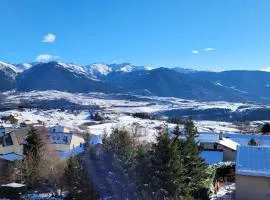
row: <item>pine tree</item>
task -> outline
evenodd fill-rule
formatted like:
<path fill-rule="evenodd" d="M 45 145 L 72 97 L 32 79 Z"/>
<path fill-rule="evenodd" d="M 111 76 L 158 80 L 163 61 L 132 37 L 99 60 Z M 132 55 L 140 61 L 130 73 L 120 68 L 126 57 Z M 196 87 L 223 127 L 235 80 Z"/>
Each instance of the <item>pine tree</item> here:
<path fill-rule="evenodd" d="M 203 160 L 200 156 L 200 149 L 196 139 L 198 135 L 197 129 L 196 129 L 192 120 L 187 120 L 184 126 L 184 131 L 186 136 L 186 140 L 183 143 L 183 148 L 180 149 L 180 154 L 181 152 L 184 158 L 185 168 L 185 172 L 187 176 L 186 181 L 185 179 L 186 188 L 185 194 L 189 195 L 196 196 L 196 195 L 202 187 L 203 182 L 207 177 L 206 170 L 206 166 Z"/>
<path fill-rule="evenodd" d="M 44 154 L 44 150 L 45 146 L 44 142 L 42 138 L 33 127 L 29 130 L 25 143 L 23 147 L 24 157 L 25 155 L 24 163 L 26 179 L 29 187 L 36 187 L 39 183 L 40 185 L 40 180 L 42 172 L 42 161 Z"/>
<path fill-rule="evenodd" d="M 136 175 L 134 172 L 136 167 L 136 163 L 135 159 L 137 151 L 135 150 L 137 149 L 135 136 L 130 132 L 124 129 L 115 128 L 112 132 L 109 137 L 103 137 L 103 150 L 102 161 L 104 162 L 103 166 L 105 171 L 110 172 L 112 178 L 109 178 L 110 182 L 114 182 L 113 190 L 115 195 L 120 199 L 138 199 L 138 191 L 136 185 L 134 184 Z"/>
<path fill-rule="evenodd" d="M 253 146 L 258 146 L 259 145 L 257 141 L 253 138 L 249 140 L 251 141 L 248 142 L 248 145 Z"/>
<path fill-rule="evenodd" d="M 162 131 L 157 137 L 157 143 L 153 145 L 153 148 L 150 157 L 150 165 L 146 166 L 148 175 L 148 182 L 151 192 L 154 192 L 156 197 L 160 194 L 169 197 L 173 198 L 177 198 L 181 196 L 183 191 L 184 184 L 184 180 L 185 174 L 184 176 L 183 160 L 179 152 L 179 144 L 178 140 L 171 140 L 168 135 L 168 131 Z"/>
<path fill-rule="evenodd" d="M 268 123 L 266 123 L 262 126 L 261 131 L 263 134 L 269 134 L 270 132 L 270 124 Z"/>
<path fill-rule="evenodd" d="M 66 182 L 68 186 L 69 190 L 70 191 L 74 191 L 78 189 L 79 181 L 79 172 L 78 168 L 79 166 L 77 161 L 75 157 L 72 157 L 68 159 L 67 164 L 65 171 Z"/>
<path fill-rule="evenodd" d="M 84 150 L 87 151 L 89 150 L 90 144 L 90 140 L 91 136 L 90 138 L 90 133 L 87 131 L 84 137 L 84 142 L 85 140 L 84 146 Z"/>
<path fill-rule="evenodd" d="M 66 199 L 85 200 L 91 199 L 92 200 L 98 199 L 99 197 L 98 191 L 96 189 L 87 172 L 87 169 L 81 157 L 77 156 L 78 157 L 72 157 L 68 159 L 67 165 L 65 171 L 66 183 L 68 187 L 69 191 L 69 193 Z"/>
<path fill-rule="evenodd" d="M 120 129 L 116 128 L 118 129 L 113 129 L 113 130 L 110 136 L 103 139 L 104 148 L 105 156 L 107 159 L 112 160 L 112 165 L 116 170 L 121 171 L 127 175 L 127 174 L 131 172 L 131 168 L 133 168 L 133 161 L 136 155 L 136 152 L 134 146 L 134 140 L 129 133 L 129 132 L 124 129 Z"/>
<path fill-rule="evenodd" d="M 140 145 L 138 148 L 135 159 L 134 164 L 134 178 L 138 187 L 141 189 L 139 190 L 143 190 L 145 185 L 143 185 L 148 183 L 148 174 L 147 170 L 145 170 L 150 162 L 149 159 L 149 153 L 144 145 Z"/>

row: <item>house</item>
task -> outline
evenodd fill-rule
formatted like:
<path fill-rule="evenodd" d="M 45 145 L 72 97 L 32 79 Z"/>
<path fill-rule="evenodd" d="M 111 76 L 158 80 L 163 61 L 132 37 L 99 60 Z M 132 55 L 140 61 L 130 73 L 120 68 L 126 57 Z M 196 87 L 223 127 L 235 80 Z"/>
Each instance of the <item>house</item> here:
<path fill-rule="evenodd" d="M 270 146 L 238 146 L 237 150 L 236 169 L 236 200 L 269 200 L 270 198 Z"/>
<path fill-rule="evenodd" d="M 70 131 L 67 127 L 57 124 L 55 126 L 49 127 L 49 133 L 70 133 Z"/>
<path fill-rule="evenodd" d="M 210 158 L 210 159 L 215 157 L 216 161 L 220 157 L 220 153 L 217 152 L 222 152 L 222 160 L 220 161 L 235 161 L 236 159 L 236 151 L 238 145 L 240 145 L 236 142 L 230 139 L 224 137 L 222 133 L 219 134 L 215 133 L 200 133 L 197 139 L 199 143 L 200 147 L 204 153 L 202 154 L 204 159 Z M 217 153 L 209 153 L 210 151 L 215 152 Z"/>
<path fill-rule="evenodd" d="M 82 146 L 83 142 L 84 144 L 84 139 L 82 135 L 80 135 L 77 133 L 72 132 L 67 128 L 58 124 L 54 126 L 49 128 L 49 146 L 51 150 L 59 151 L 60 152 L 64 152 L 69 151 L 79 146 Z"/>
<path fill-rule="evenodd" d="M 5 159 L 3 158 L 8 158 L 11 156 L 5 156 L 8 155 L 19 155 L 19 156 L 23 155 L 23 145 L 24 141 L 27 136 L 29 129 L 30 128 L 24 128 L 16 129 L 10 128 L 10 129 L 0 136 L 0 158 Z"/>
<path fill-rule="evenodd" d="M 22 159 L 23 153 L 23 145 L 28 134 L 30 127 L 21 127 L 19 128 L 11 128 L 3 130 L 4 129 L 0 129 L 0 159 L 5 160 L 12 161 Z M 49 151 L 65 152 L 69 152 L 78 147 L 81 147 L 84 142 L 83 136 L 72 132 L 67 128 L 63 126 L 57 125 L 52 127 L 47 130 L 43 126 L 39 127 L 36 127 L 40 133 L 48 132 L 48 136 L 46 141 L 48 145 Z"/>
<path fill-rule="evenodd" d="M 3 126 L 0 126 L 0 137 L 4 135 L 4 134 L 8 132 L 8 128 Z"/>
<path fill-rule="evenodd" d="M 6 116 L 2 116 L 0 119 L 5 122 L 9 122 L 13 124 L 19 123 L 18 122 L 20 118 L 18 116 L 14 115 L 8 115 Z"/>

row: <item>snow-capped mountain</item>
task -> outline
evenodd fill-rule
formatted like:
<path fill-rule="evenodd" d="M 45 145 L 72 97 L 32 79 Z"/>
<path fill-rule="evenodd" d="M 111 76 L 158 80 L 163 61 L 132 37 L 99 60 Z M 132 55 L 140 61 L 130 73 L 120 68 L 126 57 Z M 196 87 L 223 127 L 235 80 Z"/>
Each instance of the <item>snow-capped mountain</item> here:
<path fill-rule="evenodd" d="M 112 70 L 113 69 L 109 66 L 105 64 L 99 63 L 95 63 L 87 66 L 85 66 L 85 69 L 88 73 L 90 75 L 93 77 L 97 78 L 101 78 L 100 77 L 108 75 Z"/>
<path fill-rule="evenodd" d="M 18 72 L 18 71 L 15 66 L 10 64 L 6 63 L 0 61 L 0 91 L 13 89 L 16 85 L 15 78 Z"/>
<path fill-rule="evenodd" d="M 136 66 L 129 63 L 115 64 L 107 64 L 99 63 L 95 63 L 90 65 L 85 66 L 85 70 L 89 73 L 88 74 L 94 77 L 99 79 L 103 79 L 103 78 L 111 73 L 116 72 L 123 73 L 127 73 L 139 70 L 150 70 L 150 68 L 149 67 L 141 66 Z"/>
<path fill-rule="evenodd" d="M 70 64 L 59 62 L 49 62 L 47 63 L 42 63 L 38 64 L 27 70 L 21 73 L 17 77 L 17 89 L 21 91 L 41 90 L 50 90 L 50 89 L 54 90 L 74 92 L 118 92 L 119 90 L 111 84 L 91 78 L 82 66 L 74 64 Z"/>
<path fill-rule="evenodd" d="M 70 63 L 56 62 L 56 66 L 67 70 L 71 72 L 77 73 L 80 74 L 87 75 L 87 72 L 83 66 L 76 64 Z"/>
<path fill-rule="evenodd" d="M 0 71 L 4 73 L 6 76 L 10 76 L 10 77 L 14 78 L 19 71 L 18 70 L 15 66 L 4 62 L 0 61 Z"/>
<path fill-rule="evenodd" d="M 22 72 L 29 69 L 33 66 L 37 64 L 39 64 L 39 62 L 32 62 L 28 63 L 26 62 L 24 63 L 14 64 L 15 68 L 16 67 L 19 72 Z"/>
<path fill-rule="evenodd" d="M 128 63 L 124 63 L 120 64 L 112 64 L 108 65 L 114 70 L 112 71 L 118 72 L 122 72 L 126 73 L 140 70 L 151 70 L 151 68 L 150 67 L 142 66 L 136 66 L 132 64 Z"/>
<path fill-rule="evenodd" d="M 96 63 L 85 66 L 78 64 L 59 62 L 37 63 L 23 63 L 14 65 L 3 62 L 0 62 L 0 91 L 16 89 L 21 91 L 40 90 L 56 90 L 74 92 L 103 92 L 107 93 L 114 92 L 130 92 L 140 94 L 144 94 L 162 96 L 170 96 L 190 99 L 205 100 L 229 100 L 258 101 L 262 102 L 266 101 L 270 101 L 270 73 L 262 71 L 239 71 L 207 72 L 177 68 L 157 68 L 153 69 L 143 66 L 137 66 L 129 63 L 113 64 Z"/>

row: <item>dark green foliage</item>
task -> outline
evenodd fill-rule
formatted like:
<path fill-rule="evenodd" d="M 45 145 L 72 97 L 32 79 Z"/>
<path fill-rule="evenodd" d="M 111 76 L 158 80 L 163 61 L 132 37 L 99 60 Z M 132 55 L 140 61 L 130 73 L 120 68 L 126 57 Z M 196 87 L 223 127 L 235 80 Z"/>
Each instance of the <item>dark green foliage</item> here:
<path fill-rule="evenodd" d="M 40 134 L 33 128 L 31 128 L 28 133 L 25 143 L 23 146 L 23 152 L 25 156 L 24 163 L 24 170 L 26 178 L 27 185 L 31 188 L 36 187 L 40 184 L 40 181 L 42 172 L 41 167 L 42 169 L 42 163 L 44 152 L 45 145 L 43 140 Z"/>
<path fill-rule="evenodd" d="M 204 180 L 207 178 L 206 170 L 206 166 L 203 160 L 200 156 L 200 151 L 199 146 L 196 141 L 197 135 L 198 134 L 197 129 L 196 129 L 192 120 L 188 120 L 185 124 L 185 129 L 184 127 L 186 138 L 186 139 L 184 143 L 184 148 L 180 150 L 184 158 L 185 167 L 186 171 L 185 172 L 187 176 L 186 180 L 185 181 L 187 192 L 193 196 L 197 195 L 196 194 L 200 189 Z"/>
<path fill-rule="evenodd" d="M 200 152 L 199 147 L 196 141 L 197 131 L 191 120 L 185 120 L 184 130 L 182 133 L 177 125 L 172 136 L 169 136 L 167 129 L 165 129 L 159 133 L 154 144 L 148 147 L 137 142 L 135 135 L 137 134 L 132 134 L 124 129 L 114 129 L 109 137 L 105 136 L 103 140 L 102 168 L 103 172 L 109 171 L 113 178 L 111 182 L 115 183 L 116 179 L 120 184 L 123 191 L 125 187 L 126 194 L 120 197 L 132 196 L 134 200 L 140 195 L 139 199 L 190 199 L 199 198 L 208 199 L 209 191 L 203 182 L 207 179 L 206 166 L 200 156 Z M 127 193 L 128 187 L 136 182 L 136 188 L 131 188 Z M 114 184 L 113 191 L 118 191 L 119 187 Z M 184 134 L 186 138 L 179 138 L 180 134 Z"/>
<path fill-rule="evenodd" d="M 149 163 L 149 153 L 146 148 L 145 146 L 141 145 L 138 148 L 134 163 L 135 163 L 134 172 L 134 176 L 135 180 L 138 185 L 139 188 L 142 189 L 144 188 L 144 184 L 149 182 L 148 181 L 147 178 L 148 174 L 147 170 L 145 170 Z"/>
<path fill-rule="evenodd" d="M 87 151 L 89 150 L 90 144 L 90 138 L 91 140 L 90 133 L 88 132 L 86 132 L 84 137 L 85 143 L 83 144 L 84 146 L 84 150 Z"/>
<path fill-rule="evenodd" d="M 169 117 L 167 121 L 170 123 L 179 124 L 184 124 L 185 123 L 185 119 L 176 117 Z"/>
<path fill-rule="evenodd" d="M 181 134 L 179 126 L 176 126 L 171 139 L 167 131 L 163 131 L 158 135 L 156 144 L 153 144 L 150 152 L 143 157 L 141 159 L 144 166 L 145 170 L 141 170 L 141 179 L 136 179 L 143 181 L 144 190 L 147 190 L 151 194 L 156 194 L 152 198 L 156 198 L 156 195 L 160 198 L 179 199 L 193 199 L 200 196 L 208 196 L 208 191 L 203 184 L 207 177 L 206 170 L 206 166 L 200 156 L 200 152 L 199 147 L 196 141 L 197 133 L 196 128 L 191 120 L 185 120 L 184 133 L 186 136 L 185 140 L 179 138 L 180 134 Z M 148 156 L 149 160 L 144 157 Z"/>
<path fill-rule="evenodd" d="M 136 133 L 132 133 L 124 129 L 115 128 L 112 132 L 109 137 L 103 137 L 103 153 L 101 159 L 103 163 L 101 168 L 103 168 L 103 173 L 106 173 L 109 180 L 105 181 L 105 185 L 110 185 L 112 195 L 116 199 L 138 199 L 139 194 L 138 189 L 135 184 L 136 176 L 137 175 L 136 170 L 137 164 L 136 160 L 137 154 L 137 149 L 139 149 L 142 155 L 145 153 L 143 149 L 137 146 Z"/>
<path fill-rule="evenodd" d="M 269 123 L 265 123 L 262 127 L 261 132 L 264 134 L 269 134 L 270 132 L 270 124 Z"/>
<path fill-rule="evenodd" d="M 145 119 L 151 119 L 152 117 L 150 113 L 142 112 L 137 112 L 131 115 L 133 115 L 133 116 L 138 118 Z"/>
<path fill-rule="evenodd" d="M 32 156 L 35 161 L 38 162 L 40 161 L 43 154 L 44 147 L 44 143 L 42 138 L 41 137 L 34 128 L 31 128 L 28 133 L 28 138 L 27 136 L 26 141 L 23 147 L 24 154 L 27 158 L 27 156 Z"/>
<path fill-rule="evenodd" d="M 231 182 L 235 181 L 235 162 L 229 162 L 224 163 L 219 163 L 219 164 L 215 166 L 211 166 L 215 169 L 215 180 L 219 180 L 221 177 L 224 181 L 225 177 L 226 177 L 227 180 Z"/>
<path fill-rule="evenodd" d="M 69 191 L 69 193 L 66 199 L 85 200 L 94 200 L 99 198 L 99 194 L 91 180 L 89 179 L 87 170 L 86 166 L 81 157 L 77 156 L 78 157 L 73 157 L 69 158 L 65 171 L 66 183 L 68 187 Z"/>
<path fill-rule="evenodd" d="M 259 145 L 257 141 L 253 138 L 249 140 L 251 141 L 248 142 L 248 145 L 253 146 L 258 146 Z"/>
<path fill-rule="evenodd" d="M 9 187 L 0 187 L 0 199 L 20 199 L 20 194 L 23 194 L 27 192 L 27 191 L 26 187 L 15 188 Z"/>
<path fill-rule="evenodd" d="M 148 179 L 151 180 L 149 184 L 151 192 L 153 192 L 157 195 L 160 190 L 164 190 L 169 194 L 165 195 L 174 198 L 179 197 L 183 194 L 184 184 L 184 177 L 185 179 L 184 168 L 183 158 L 179 153 L 179 142 L 175 140 L 170 139 L 167 132 L 161 132 L 157 138 L 157 143 L 153 145 L 152 153 L 151 151 L 150 156 L 150 160 L 151 164 L 148 169 Z"/>
<path fill-rule="evenodd" d="M 133 161 L 136 155 L 134 138 L 131 136 L 129 132 L 123 129 L 114 129 L 109 137 L 105 137 L 103 140 L 104 148 L 104 155 L 108 160 L 112 160 L 112 166 L 116 169 L 123 171 L 125 173 L 130 172 L 130 170 L 133 166 Z"/>

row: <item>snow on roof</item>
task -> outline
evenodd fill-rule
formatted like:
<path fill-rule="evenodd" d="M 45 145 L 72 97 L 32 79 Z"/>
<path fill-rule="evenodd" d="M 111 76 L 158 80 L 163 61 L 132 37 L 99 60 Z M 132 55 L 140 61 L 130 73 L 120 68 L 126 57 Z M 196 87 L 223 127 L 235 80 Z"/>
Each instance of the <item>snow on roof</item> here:
<path fill-rule="evenodd" d="M 223 161 L 223 152 L 221 151 L 202 151 L 200 154 L 201 158 L 203 158 L 204 159 L 206 164 L 210 165 L 218 163 Z"/>
<path fill-rule="evenodd" d="M 6 154 L 0 155 L 0 159 L 8 160 L 9 161 L 21 160 L 24 158 L 22 156 L 15 153 L 10 153 Z"/>
<path fill-rule="evenodd" d="M 16 188 L 25 187 L 25 184 L 15 183 L 10 183 L 8 184 L 4 184 L 0 186 L 5 187 L 9 187 Z"/>
<path fill-rule="evenodd" d="M 257 176 L 270 177 L 270 147 L 268 146 L 238 146 L 237 150 L 236 167 L 236 174 L 252 176 Z"/>
<path fill-rule="evenodd" d="M 199 134 L 198 138 L 196 139 L 198 139 L 200 143 L 214 143 L 219 141 L 219 134 L 213 133 L 203 133 Z"/>
<path fill-rule="evenodd" d="M 248 145 L 249 141 L 252 139 L 253 139 L 259 144 L 262 146 L 270 146 L 270 135 L 252 134 L 242 134 L 230 133 L 228 134 L 224 134 L 224 137 L 229 138 L 234 141 L 240 144 L 241 145 Z"/>
<path fill-rule="evenodd" d="M 237 146 L 240 144 L 230 139 L 226 138 L 222 138 L 222 139 L 218 141 L 219 144 L 226 147 L 236 151 L 237 147 Z"/>

